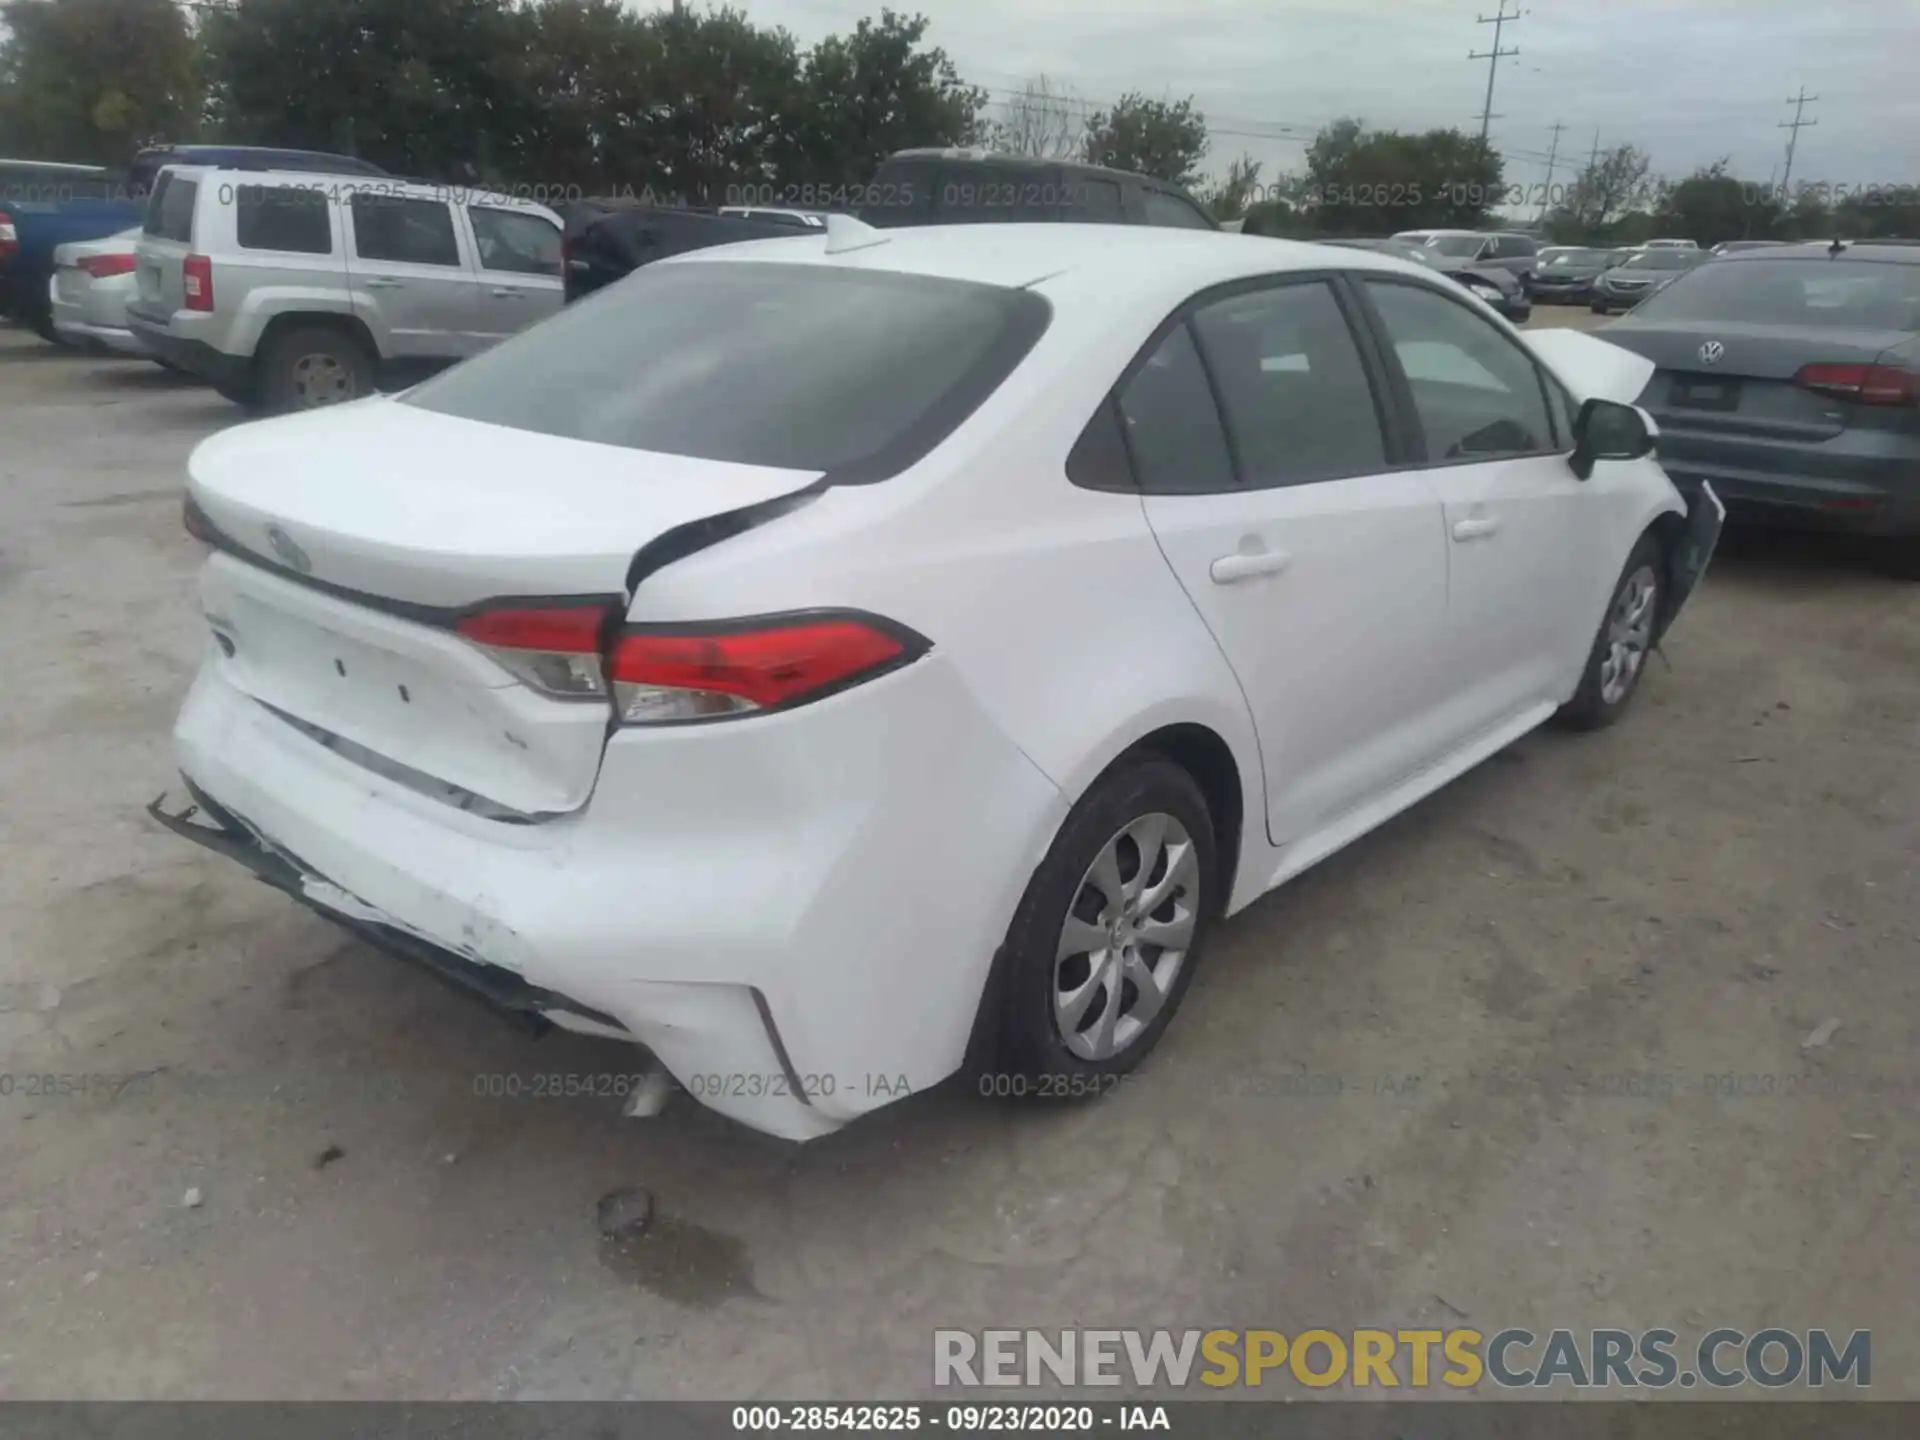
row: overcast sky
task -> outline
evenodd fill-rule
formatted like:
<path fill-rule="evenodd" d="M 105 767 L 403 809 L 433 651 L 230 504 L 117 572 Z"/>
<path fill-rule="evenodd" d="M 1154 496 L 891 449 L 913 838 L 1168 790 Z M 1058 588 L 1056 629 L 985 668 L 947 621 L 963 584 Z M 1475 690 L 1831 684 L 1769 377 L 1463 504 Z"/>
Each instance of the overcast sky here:
<path fill-rule="evenodd" d="M 1602 147 L 1630 141 L 1652 153 L 1655 171 L 1675 177 L 1728 154 L 1741 178 L 1765 181 L 1783 164 L 1791 97 L 1804 84 L 1817 126 L 1801 130 L 1794 177 L 1836 183 L 1920 184 L 1920 0 L 1518 0 L 1523 19 L 1504 28 L 1501 44 L 1521 52 L 1499 66 L 1492 131 L 1513 183 L 1541 183 L 1555 120 L 1561 121 L 1559 182 L 1589 154 L 1597 128 Z M 1468 51 L 1490 49 L 1495 0 L 894 0 L 895 8 L 931 17 L 930 40 L 946 49 L 967 79 L 1002 99 L 1026 78 L 1044 71 L 1090 102 L 1103 103 L 1130 89 L 1176 98 L 1194 95 L 1215 136 L 1207 167 L 1216 172 L 1243 149 L 1263 163 L 1265 177 L 1300 169 L 1303 147 L 1327 119 L 1353 113 L 1382 128 L 1479 127 L 1488 62 L 1468 60 Z M 861 0 L 734 0 L 758 23 L 785 26 L 805 45 L 880 9 Z"/>

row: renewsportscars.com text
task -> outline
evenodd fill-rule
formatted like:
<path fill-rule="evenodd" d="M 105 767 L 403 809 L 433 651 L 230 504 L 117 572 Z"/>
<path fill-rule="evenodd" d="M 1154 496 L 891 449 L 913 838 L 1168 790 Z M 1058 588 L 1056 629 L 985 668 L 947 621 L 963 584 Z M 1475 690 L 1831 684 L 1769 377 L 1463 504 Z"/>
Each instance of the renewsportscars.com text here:
<path fill-rule="evenodd" d="M 934 1335 L 934 1384 L 940 1388 L 1103 1387 L 1223 1389 L 1229 1387 L 1468 1389 L 1486 1384 L 1505 1389 L 1767 1388 L 1871 1385 L 1871 1331 L 1808 1330 L 1715 1328 L 1688 1342 L 1672 1329 L 1557 1329 L 1541 1334 L 1520 1327 L 1489 1332 L 1459 1327 L 1448 1329 L 1258 1330 L 940 1330 Z"/>

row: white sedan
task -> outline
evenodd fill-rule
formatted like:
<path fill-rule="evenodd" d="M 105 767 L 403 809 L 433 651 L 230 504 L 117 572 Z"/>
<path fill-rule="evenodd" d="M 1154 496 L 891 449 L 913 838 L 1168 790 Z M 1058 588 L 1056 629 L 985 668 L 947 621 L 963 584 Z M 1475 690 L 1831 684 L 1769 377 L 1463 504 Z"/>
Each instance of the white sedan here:
<path fill-rule="evenodd" d="M 1652 423 L 1631 405 L 1652 366 L 1571 331 L 1522 338 L 1482 304 L 1417 266 L 1368 253 L 1188 231 L 1045 225 L 876 230 L 836 216 L 823 233 L 708 250 L 661 263 L 404 395 L 227 430 L 191 456 L 186 523 L 210 548 L 201 584 L 208 650 L 175 732 L 193 807 L 153 813 L 377 943 L 541 1022 L 642 1042 L 699 1100 L 766 1132 L 807 1139 L 964 1069 L 985 1093 L 1086 1093 L 1139 1063 L 1165 1033 L 1217 922 L 1554 716 L 1587 728 L 1618 718 L 1718 538 L 1718 502 L 1686 506 L 1652 456 Z"/>

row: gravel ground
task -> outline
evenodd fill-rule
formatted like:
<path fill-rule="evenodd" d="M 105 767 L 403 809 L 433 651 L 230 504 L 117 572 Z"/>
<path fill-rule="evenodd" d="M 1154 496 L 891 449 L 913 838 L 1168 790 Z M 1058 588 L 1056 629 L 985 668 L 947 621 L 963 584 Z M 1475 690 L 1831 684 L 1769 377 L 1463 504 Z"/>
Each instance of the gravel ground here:
<path fill-rule="evenodd" d="M 1873 1329 L 1876 1396 L 1918 1396 L 1920 1224 L 1914 1201 L 1920 1000 L 1920 587 L 1884 578 L 1847 546 L 1734 535 L 1624 725 L 1592 738 L 1541 732 L 1226 925 L 1167 1042 L 1138 1079 L 1100 1103 L 1013 1111 L 937 1090 L 802 1149 L 736 1129 L 682 1097 L 655 1121 L 623 1121 L 608 1101 L 484 1098 L 489 1076 L 627 1071 L 621 1047 L 556 1035 L 532 1042 L 147 821 L 141 807 L 173 782 L 167 732 L 200 643 L 190 596 L 198 550 L 179 529 L 179 473 L 192 443 L 237 418 L 229 405 L 146 364 L 70 357 L 0 334 L 0 767 L 0 1214 L 0 1397 L 846 1397 L 925 1392 L 935 1327 L 1431 1325 Z M 599 1197 L 630 1184 L 651 1189 L 659 1211 L 644 1245 L 607 1248 L 594 1223 Z M 70 1076 L 77 1093 L 26 1094 L 36 1075 Z"/>

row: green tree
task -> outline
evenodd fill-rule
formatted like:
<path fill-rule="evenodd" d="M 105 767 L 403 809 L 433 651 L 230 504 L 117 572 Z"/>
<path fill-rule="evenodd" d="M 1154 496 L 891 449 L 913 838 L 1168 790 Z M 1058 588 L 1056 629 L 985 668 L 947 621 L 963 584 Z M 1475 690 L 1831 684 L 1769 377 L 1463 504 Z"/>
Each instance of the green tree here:
<path fill-rule="evenodd" d="M 1412 228 L 1477 228 L 1486 223 L 1504 196 L 1502 159 L 1483 141 L 1452 128 L 1416 133 L 1369 130 L 1360 119 L 1348 117 L 1324 126 L 1308 151 L 1306 195 L 1316 230 L 1326 235 L 1374 235 Z"/>
<path fill-rule="evenodd" d="M 1656 217 L 1658 229 L 1663 236 L 1693 239 L 1704 248 L 1726 240 L 1773 238 L 1780 221 L 1782 208 L 1774 188 L 1740 180 L 1729 173 L 1730 159 L 1723 159 L 1702 168 L 1666 190 Z"/>
<path fill-rule="evenodd" d="M 1244 154 L 1230 163 L 1227 175 L 1222 181 L 1208 188 L 1198 197 L 1217 221 L 1223 221 L 1246 217 L 1251 207 L 1261 196 L 1259 180 L 1262 166 L 1249 155 Z"/>
<path fill-rule="evenodd" d="M 861 19 L 850 36 L 828 36 L 803 58 L 801 97 L 785 132 L 768 157 L 783 184 L 859 185 L 870 180 L 880 161 L 898 149 L 969 144 L 986 138 L 986 91 L 964 83 L 943 49 L 922 45 L 930 22 L 922 15 L 904 16 L 884 7 L 879 20 Z"/>
<path fill-rule="evenodd" d="M 1128 92 L 1112 108 L 1091 114 L 1086 123 L 1086 158 L 1094 164 L 1140 173 L 1182 186 L 1190 185 L 1196 178 L 1210 144 L 1204 115 L 1197 111 L 1191 98 L 1175 102 L 1150 100 L 1138 92 Z"/>
<path fill-rule="evenodd" d="M 375 161 L 395 171 L 453 179 L 494 178 L 536 120 L 524 81 L 525 54 L 536 39 L 535 17 L 506 0 L 236 0 L 232 7 L 208 12 L 204 26 L 217 81 L 214 109 L 223 132 L 234 140 L 343 151 Z"/>
<path fill-rule="evenodd" d="M 1571 243 L 1620 238 L 1612 229 L 1632 211 L 1650 211 L 1654 194 L 1649 185 L 1651 162 L 1647 154 L 1629 143 L 1599 155 L 1582 170 L 1559 207 L 1549 216 L 1548 227 L 1553 238 Z"/>
<path fill-rule="evenodd" d="M 3 0 L 0 17 L 7 33 L 0 43 L 0 151 L 40 159 L 123 166 L 144 143 L 195 138 L 201 103 L 201 76 L 194 38 L 183 12 L 168 0 Z"/>

